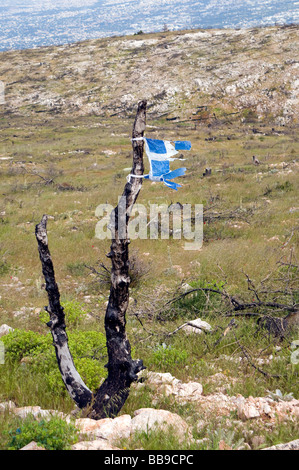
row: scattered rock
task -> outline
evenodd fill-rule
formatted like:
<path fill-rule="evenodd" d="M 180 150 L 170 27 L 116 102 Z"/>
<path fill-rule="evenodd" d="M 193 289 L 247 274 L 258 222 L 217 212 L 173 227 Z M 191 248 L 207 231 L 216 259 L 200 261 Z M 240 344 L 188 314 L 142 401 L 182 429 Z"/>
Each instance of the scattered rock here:
<path fill-rule="evenodd" d="M 41 308 L 29 307 L 24 306 L 19 309 L 20 310 L 13 311 L 13 316 L 16 317 L 24 317 L 34 315 L 38 315 L 40 314 L 42 310 Z"/>
<path fill-rule="evenodd" d="M 265 442 L 265 437 L 263 436 L 256 435 L 252 437 L 251 441 L 252 447 L 256 449 L 257 448 L 261 447 Z"/>
<path fill-rule="evenodd" d="M 187 292 L 193 289 L 192 288 L 188 283 L 183 283 L 181 286 L 181 288 L 183 292 Z"/>
<path fill-rule="evenodd" d="M 158 428 L 167 431 L 170 426 L 179 439 L 185 439 L 189 434 L 189 428 L 187 423 L 178 415 L 170 412 L 166 410 L 159 410 L 151 408 L 143 408 L 138 410 L 134 412 L 134 417 L 131 424 L 131 430 L 134 434 L 134 432 L 142 431 L 147 432 Z"/>
<path fill-rule="evenodd" d="M 46 414 L 48 416 L 49 416 L 48 412 L 44 410 L 42 411 L 40 407 L 38 406 L 28 406 L 26 407 L 16 408 L 13 410 L 16 415 L 23 419 L 27 417 L 29 415 L 31 415 L 36 418 Z"/>
<path fill-rule="evenodd" d="M 16 407 L 16 405 L 11 401 L 7 401 L 9 402 L 4 402 L 0 403 L 0 412 L 4 412 L 8 410 L 9 411 L 13 411 Z"/>
<path fill-rule="evenodd" d="M 106 440 L 102 439 L 96 439 L 98 440 L 88 441 L 83 441 L 73 445 L 71 449 L 79 451 L 82 450 L 86 451 L 87 450 L 121 450 L 121 449 L 110 444 Z"/>
<path fill-rule="evenodd" d="M 244 421 L 250 419 L 260 417 L 260 414 L 256 407 L 252 403 L 248 403 L 244 402 L 244 403 L 239 404 L 237 408 L 238 417 L 242 420 Z"/>
<path fill-rule="evenodd" d="M 220 440 L 219 445 L 219 450 L 233 450 L 232 447 L 227 444 L 224 440 Z"/>
<path fill-rule="evenodd" d="M 201 334 L 202 332 L 202 330 L 207 331 L 211 331 L 212 329 L 211 325 L 205 321 L 204 321 L 199 318 L 188 322 L 188 324 L 182 330 L 186 332 L 188 334 L 193 333 L 197 334 Z"/>
<path fill-rule="evenodd" d="M 122 415 L 113 419 L 111 418 L 107 418 L 99 420 L 95 420 L 87 418 L 76 419 L 75 425 L 84 433 L 94 437 L 98 439 L 103 439 L 107 440 L 112 441 L 116 439 L 129 438 L 131 431 L 131 416 L 126 414 L 127 415 Z"/>
<path fill-rule="evenodd" d="M 4 336 L 15 330 L 6 324 L 4 324 L 0 326 L 0 337 Z"/>
<path fill-rule="evenodd" d="M 182 328 L 182 332 L 183 331 L 187 334 L 198 334 L 198 335 L 203 333 L 202 329 L 201 328 L 197 328 L 188 324 Z"/>
<path fill-rule="evenodd" d="M 238 380 L 237 378 L 226 375 L 221 372 L 220 372 L 208 377 L 208 383 L 211 384 L 216 385 L 215 391 L 218 392 L 226 393 L 230 389 L 231 385 L 234 385 Z"/>
<path fill-rule="evenodd" d="M 169 373 L 163 373 L 149 372 L 146 376 L 146 384 L 153 388 L 159 393 L 165 394 L 167 396 L 173 396 L 179 398 L 181 402 L 190 401 L 197 401 L 202 394 L 203 389 L 201 384 L 197 382 L 192 382 L 184 383 L 174 377 Z M 143 383 L 137 385 L 142 387 Z"/>
<path fill-rule="evenodd" d="M 176 270 L 178 275 L 183 275 L 183 271 L 181 266 L 179 265 L 173 265 L 172 268 Z"/>
<path fill-rule="evenodd" d="M 29 415 L 33 416 L 36 419 L 49 419 L 54 416 L 58 416 L 68 421 L 68 418 L 62 413 L 55 410 L 44 410 L 40 408 L 42 407 L 36 406 L 27 406 L 23 407 L 13 407 L 12 409 L 13 413 L 23 419 L 27 417 Z"/>
<path fill-rule="evenodd" d="M 135 411 L 133 419 L 128 415 L 122 415 L 113 419 L 109 418 L 98 420 L 86 418 L 77 419 L 75 422 L 76 427 L 83 433 L 88 435 L 89 438 L 94 440 L 81 442 L 72 447 L 75 450 L 104 450 L 117 449 L 113 446 L 115 441 L 120 439 L 129 438 L 131 434 L 137 431 L 143 431 L 147 432 L 158 428 L 167 429 L 170 425 L 181 440 L 189 434 L 189 428 L 186 422 L 176 414 L 170 412 L 165 410 L 159 410 L 151 408 L 144 408 Z"/>
<path fill-rule="evenodd" d="M 40 447 L 35 441 L 33 441 L 31 442 L 19 450 L 27 451 L 25 450 L 34 451 L 47 450 L 43 447 Z"/>
<path fill-rule="evenodd" d="M 231 396 L 220 392 L 204 396 L 201 383 L 191 382 L 184 383 L 168 373 L 146 372 L 144 382 L 135 384 L 136 388 L 143 387 L 145 383 L 153 389 L 153 404 L 159 394 L 170 396 L 179 401 L 179 404 L 194 403 L 202 418 L 198 425 L 200 429 L 212 417 L 230 416 L 231 412 L 237 412 L 238 419 L 242 421 L 257 419 L 266 426 L 272 426 L 276 421 L 297 420 L 299 416 L 299 400 L 291 399 L 287 401 L 281 400 L 277 401 L 270 397 L 251 397 L 246 398 L 241 395 Z M 113 419 L 109 418 L 98 420 L 87 418 L 75 419 L 74 423 L 80 432 L 84 434 L 83 441 L 76 444 L 71 448 L 75 450 L 118 450 L 117 440 L 130 438 L 133 433 L 140 431 L 146 432 L 161 429 L 166 432 L 170 427 L 181 441 L 187 438 L 191 438 L 191 431 L 186 421 L 176 414 L 165 410 L 150 408 L 142 408 L 134 412 L 134 418 L 127 414 L 122 415 Z M 0 412 L 10 412 L 22 418 L 32 415 L 36 419 L 49 419 L 55 415 L 69 422 L 74 419 L 69 415 L 65 415 L 54 410 L 44 410 L 37 406 L 18 407 L 11 401 L 0 403 Z M 299 449 L 299 439 L 290 443 L 272 447 L 274 449 L 281 450 Z M 250 445 L 254 448 L 261 447 L 264 443 L 263 436 L 250 436 Z M 229 445 L 224 440 L 219 443 L 219 450 L 229 450 Z M 214 379 L 223 379 L 223 374 L 219 373 L 210 377 Z M 35 450 L 36 443 L 29 444 Z M 242 424 L 239 420 L 235 422 Z M 23 450 L 32 450 L 24 448 Z"/>
<path fill-rule="evenodd" d="M 299 450 L 299 439 L 284 444 L 280 444 L 266 448 L 262 449 L 263 450 Z"/>

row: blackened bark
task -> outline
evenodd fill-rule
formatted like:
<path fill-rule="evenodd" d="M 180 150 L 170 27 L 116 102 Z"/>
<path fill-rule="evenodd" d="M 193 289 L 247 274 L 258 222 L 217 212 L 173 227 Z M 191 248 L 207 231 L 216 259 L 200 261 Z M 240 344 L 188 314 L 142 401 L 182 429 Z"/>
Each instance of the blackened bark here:
<path fill-rule="evenodd" d="M 129 394 L 130 385 L 138 378 L 137 374 L 144 368 L 141 360 L 133 360 L 131 356 L 131 348 L 126 333 L 126 315 L 129 299 L 129 241 L 127 232 L 130 215 L 139 193 L 142 185 L 142 178 L 131 176 L 124 189 L 120 202 L 111 214 L 115 224 L 109 256 L 112 262 L 110 295 L 105 318 L 105 323 L 108 357 L 108 374 L 107 378 L 94 395 L 86 386 L 75 368 L 71 354 L 68 347 L 68 341 L 65 329 L 65 317 L 60 301 L 59 289 L 56 283 L 54 269 L 48 246 L 46 226 L 47 222 L 47 215 L 43 216 L 42 221 L 36 227 L 36 235 L 43 274 L 45 278 L 49 302 L 47 309 L 50 315 L 49 325 L 53 338 L 57 360 L 61 375 L 69 394 L 80 408 L 86 408 L 86 415 L 94 419 L 117 416 Z M 138 140 L 144 133 L 146 122 L 146 101 L 141 101 L 138 106 L 132 134 L 133 160 L 132 175 L 142 176 L 144 171 L 143 160 L 143 140 Z M 120 227 L 118 217 L 121 207 L 124 203 L 124 226 Z"/>
<path fill-rule="evenodd" d="M 47 217 L 45 214 L 41 221 L 36 227 L 35 233 L 38 244 L 39 254 L 42 266 L 42 271 L 45 279 L 49 302 L 49 306 L 45 308 L 50 316 L 50 321 L 46 324 L 50 327 L 56 354 L 58 366 L 65 385 L 70 395 L 78 406 L 82 408 L 92 401 L 92 393 L 83 382 L 74 365 L 73 359 L 68 347 L 68 338 L 66 333 L 65 316 L 63 309 L 60 303 L 60 293 L 55 278 L 55 274 L 50 252 L 48 247 L 47 226 Z"/>
<path fill-rule="evenodd" d="M 131 349 L 126 333 L 126 320 L 125 316 L 129 300 L 129 253 L 128 246 L 130 242 L 127 235 L 128 224 L 132 208 L 137 198 L 142 185 L 142 178 L 130 177 L 130 181 L 125 186 L 120 202 L 111 215 L 111 219 L 114 223 L 114 236 L 108 256 L 112 262 L 110 295 L 105 318 L 105 325 L 108 355 L 108 377 L 97 392 L 92 408 L 91 417 L 116 416 L 127 399 L 131 383 L 137 380 L 137 374 L 144 368 L 141 360 L 132 360 Z M 138 140 L 132 140 L 133 150 L 133 165 L 131 175 L 143 175 L 144 170 L 143 159 L 143 140 Z M 133 139 L 143 137 L 146 121 L 146 101 L 139 103 L 132 136 Z M 120 213 L 122 203 L 125 208 L 125 226 L 120 228 Z"/>

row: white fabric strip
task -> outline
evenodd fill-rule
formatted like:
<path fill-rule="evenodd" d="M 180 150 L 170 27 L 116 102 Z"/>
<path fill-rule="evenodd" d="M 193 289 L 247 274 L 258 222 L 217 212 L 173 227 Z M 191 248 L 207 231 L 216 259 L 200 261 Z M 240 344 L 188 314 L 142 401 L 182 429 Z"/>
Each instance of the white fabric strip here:
<path fill-rule="evenodd" d="M 138 175 L 130 174 L 128 175 L 127 176 L 127 182 L 128 182 L 130 181 L 130 177 L 141 178 L 143 178 L 148 175 Z"/>

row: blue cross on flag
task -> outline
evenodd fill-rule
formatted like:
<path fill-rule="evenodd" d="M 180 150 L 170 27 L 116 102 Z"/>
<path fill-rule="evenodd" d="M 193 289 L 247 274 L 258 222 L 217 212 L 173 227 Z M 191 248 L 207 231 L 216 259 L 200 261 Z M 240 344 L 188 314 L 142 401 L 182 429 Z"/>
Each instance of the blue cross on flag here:
<path fill-rule="evenodd" d="M 144 175 L 143 177 L 152 181 L 161 181 L 167 186 L 175 190 L 182 186 L 172 181 L 174 178 L 185 175 L 186 168 L 179 168 L 170 172 L 170 162 L 171 162 L 177 159 L 173 158 L 179 151 L 191 149 L 191 142 L 187 141 L 168 141 L 145 138 L 141 138 L 145 143 L 145 149 L 150 165 L 150 170 L 148 175 Z M 134 176 L 133 174 L 128 176 Z"/>

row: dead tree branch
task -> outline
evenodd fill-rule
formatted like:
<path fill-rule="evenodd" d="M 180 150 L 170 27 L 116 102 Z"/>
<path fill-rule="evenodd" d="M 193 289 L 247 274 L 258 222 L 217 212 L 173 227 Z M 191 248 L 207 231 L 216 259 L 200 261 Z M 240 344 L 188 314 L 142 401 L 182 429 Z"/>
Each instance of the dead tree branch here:
<path fill-rule="evenodd" d="M 250 356 L 250 355 L 244 346 L 243 347 L 236 335 L 235 332 L 233 332 L 236 342 L 238 345 L 244 356 L 247 360 L 250 365 L 256 370 L 266 377 L 271 378 L 280 378 L 280 376 L 278 375 L 272 375 L 259 368 L 259 367 L 255 365 Z"/>
<path fill-rule="evenodd" d="M 47 215 L 44 215 L 41 221 L 36 227 L 35 233 L 38 244 L 39 254 L 42 266 L 42 270 L 45 280 L 49 303 L 49 307 L 44 307 L 49 314 L 50 320 L 47 324 L 51 331 L 53 342 L 55 349 L 58 366 L 64 383 L 71 397 L 80 409 L 91 403 L 92 393 L 83 382 L 74 365 L 72 356 L 68 347 L 68 338 L 66 333 L 65 316 L 63 308 L 60 302 L 60 293 L 55 278 L 54 268 L 50 252 L 48 247 L 47 226 Z"/>
<path fill-rule="evenodd" d="M 36 236 L 43 274 L 45 279 L 49 305 L 46 309 L 49 313 L 51 320 L 47 323 L 51 330 L 58 364 L 62 378 L 70 395 L 79 407 L 86 409 L 87 415 L 94 419 L 99 419 L 116 416 L 124 404 L 128 396 L 131 383 L 137 380 L 137 375 L 144 367 L 141 360 L 133 360 L 131 356 L 131 348 L 126 333 L 126 312 L 129 300 L 129 253 L 128 246 L 130 242 L 128 238 L 127 230 L 131 211 L 140 191 L 142 183 L 142 178 L 132 178 L 125 186 L 121 200 L 125 202 L 125 233 L 121 235 L 119 222 L 120 202 L 113 211 L 115 224 L 109 257 L 112 262 L 110 295 L 105 318 L 106 341 L 108 354 L 108 375 L 104 382 L 94 394 L 86 387 L 75 367 L 68 345 L 68 340 L 66 332 L 65 317 L 60 301 L 60 293 L 56 282 L 53 264 L 48 246 L 47 229 L 47 218 L 45 214 L 41 221 L 36 227 Z M 132 175 L 142 175 L 144 170 L 143 161 L 143 140 L 133 140 L 133 160 Z M 146 101 L 141 101 L 138 105 L 137 112 L 133 128 L 133 139 L 143 136 L 146 120 Z"/>

